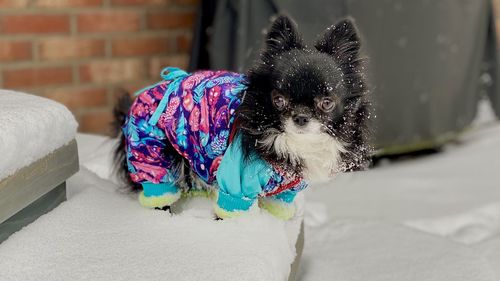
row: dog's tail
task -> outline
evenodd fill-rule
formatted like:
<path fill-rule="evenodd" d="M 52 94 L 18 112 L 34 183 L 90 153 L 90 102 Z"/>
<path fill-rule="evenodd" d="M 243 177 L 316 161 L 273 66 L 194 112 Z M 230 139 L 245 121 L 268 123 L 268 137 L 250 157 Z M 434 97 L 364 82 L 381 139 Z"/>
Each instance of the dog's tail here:
<path fill-rule="evenodd" d="M 140 191 L 142 189 L 141 185 L 133 182 L 128 172 L 127 160 L 126 155 L 126 142 L 125 137 L 122 130 L 122 127 L 125 123 L 128 113 L 133 101 L 129 94 L 125 92 L 121 96 L 118 100 L 114 108 L 113 112 L 114 118 L 113 127 L 114 137 L 118 138 L 118 142 L 115 148 L 114 153 L 114 170 L 118 177 L 131 191 L 136 192 Z"/>

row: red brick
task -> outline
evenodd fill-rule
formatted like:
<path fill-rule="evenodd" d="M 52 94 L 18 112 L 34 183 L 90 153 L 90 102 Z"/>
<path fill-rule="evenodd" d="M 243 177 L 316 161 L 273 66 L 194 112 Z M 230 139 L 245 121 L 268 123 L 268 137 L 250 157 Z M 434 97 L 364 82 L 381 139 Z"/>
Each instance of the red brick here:
<path fill-rule="evenodd" d="M 6 34 L 29 34 L 52 33 L 66 33 L 70 31 L 69 18 L 67 15 L 45 15 L 25 14 L 23 15 L 5 15 L 0 18 L 0 32 Z"/>
<path fill-rule="evenodd" d="M 0 0 L 0 8 L 23 8 L 28 6 L 28 1 L 30 0 Z"/>
<path fill-rule="evenodd" d="M 31 42 L 20 42 L 4 41 L 0 41 L 0 61 L 14 61 L 31 59 L 32 55 L 31 48 Z"/>
<path fill-rule="evenodd" d="M 90 7 L 101 6 L 102 4 L 102 0 L 36 0 L 33 5 L 38 7 L 53 8 L 74 7 Z"/>
<path fill-rule="evenodd" d="M 112 5 L 165 5 L 169 3 L 171 1 L 167 0 L 113 0 L 111 1 Z"/>
<path fill-rule="evenodd" d="M 56 85 L 67 84 L 72 82 L 72 72 L 70 67 L 48 67 L 44 68 L 34 68 L 5 70 L 3 73 L 3 77 L 4 87 L 9 88 L 28 88 L 41 86 Z"/>
<path fill-rule="evenodd" d="M 146 87 L 154 84 L 161 80 L 159 74 L 153 79 L 146 79 L 148 80 L 142 79 L 140 81 L 125 83 L 120 84 L 118 90 L 117 88 L 115 92 L 114 90 L 113 96 L 115 100 L 124 93 L 128 93 L 129 94 L 133 97 L 136 92 Z"/>
<path fill-rule="evenodd" d="M 178 67 L 182 69 L 187 69 L 189 61 L 189 56 L 185 55 L 172 55 L 174 56 L 161 57 L 157 57 L 150 59 L 149 70 L 149 74 L 151 78 L 155 79 L 159 79 L 161 70 L 166 67 L 170 66 L 174 67 Z"/>
<path fill-rule="evenodd" d="M 138 13 L 130 11 L 110 11 L 106 12 L 86 13 L 78 15 L 77 19 L 78 31 L 83 32 L 118 32 L 135 31 L 139 30 L 140 24 L 140 18 Z"/>
<path fill-rule="evenodd" d="M 500 1 L 498 0 L 494 0 L 493 3 L 493 7 L 494 15 L 496 18 L 500 18 Z"/>
<path fill-rule="evenodd" d="M 87 107 L 94 107 L 105 106 L 107 101 L 105 88 L 86 88 L 75 87 L 71 88 L 60 88 L 46 91 L 43 95 L 48 98 L 52 99 L 61 103 L 67 106 L 70 110 L 74 110 Z"/>
<path fill-rule="evenodd" d="M 177 52 L 189 52 L 191 48 L 192 41 L 192 37 L 190 35 L 186 34 L 180 34 L 182 35 L 178 35 L 176 39 Z"/>
<path fill-rule="evenodd" d="M 84 114 L 80 117 L 79 128 L 81 132 L 95 133 L 107 135 L 110 135 L 112 131 L 111 123 L 113 122 L 112 110 L 110 109 L 96 112 L 91 112 Z"/>
<path fill-rule="evenodd" d="M 113 60 L 93 61 L 80 67 L 80 80 L 84 82 L 111 83 L 142 80 L 145 76 L 145 62 L 139 59 L 126 59 L 122 60 Z"/>
<path fill-rule="evenodd" d="M 82 58 L 99 56 L 103 56 L 105 52 L 105 45 L 104 40 L 96 39 L 86 39 L 64 38 L 59 37 L 57 38 L 49 38 L 40 40 L 39 45 L 39 52 L 41 60 L 61 60 L 75 58 Z"/>
<path fill-rule="evenodd" d="M 123 56 L 146 55 L 150 55 L 166 53 L 169 51 L 170 42 L 169 38 L 162 37 L 146 38 L 124 38 L 114 39 L 112 42 L 112 50 L 113 56 Z"/>
<path fill-rule="evenodd" d="M 172 28 L 187 27 L 191 28 L 194 24 L 195 12 L 180 12 L 162 11 L 159 12 L 152 12 L 147 15 L 147 24 L 149 28 L 154 29 L 163 29 Z"/>

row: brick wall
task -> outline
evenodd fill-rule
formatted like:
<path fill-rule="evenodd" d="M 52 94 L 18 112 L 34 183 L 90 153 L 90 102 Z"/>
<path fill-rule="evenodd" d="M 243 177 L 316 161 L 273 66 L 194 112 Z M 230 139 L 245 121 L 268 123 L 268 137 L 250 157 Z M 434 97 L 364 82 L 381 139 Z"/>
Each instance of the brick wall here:
<path fill-rule="evenodd" d="M 15 89 L 47 97 L 58 101 L 68 106 L 80 123 L 80 132 L 109 133 L 109 123 L 111 119 L 111 108 L 121 88 L 132 92 L 158 80 L 160 68 L 169 65 L 187 67 L 193 25 L 197 8 L 198 0 L 0 0 L 0 88 Z"/>
<path fill-rule="evenodd" d="M 500 0 L 492 0 L 494 9 L 495 21 L 497 37 L 497 41 L 500 46 Z"/>

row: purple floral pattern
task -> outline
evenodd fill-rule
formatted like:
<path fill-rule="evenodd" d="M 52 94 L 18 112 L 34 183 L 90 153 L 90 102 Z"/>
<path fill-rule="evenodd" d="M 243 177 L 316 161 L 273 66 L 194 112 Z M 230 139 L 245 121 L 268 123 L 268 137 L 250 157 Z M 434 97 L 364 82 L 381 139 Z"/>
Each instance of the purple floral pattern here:
<path fill-rule="evenodd" d="M 140 182 L 146 181 L 157 183 L 175 179 L 177 175 L 171 172 L 174 168 L 173 157 L 161 153 L 165 147 L 164 141 L 169 141 L 179 154 L 188 159 L 191 167 L 199 177 L 208 183 L 212 183 L 215 178 L 215 172 L 228 145 L 231 127 L 234 117 L 234 113 L 241 101 L 241 95 L 245 88 L 243 75 L 225 71 L 199 71 L 182 79 L 180 86 L 170 94 L 166 108 L 161 114 L 156 125 L 152 126 L 149 121 L 160 103 L 171 81 L 161 82 L 139 94 L 131 107 L 126 123 L 123 128 L 127 141 L 129 168 L 133 181 Z"/>
<path fill-rule="evenodd" d="M 177 153 L 189 161 L 191 169 L 202 179 L 209 184 L 214 182 L 217 169 L 228 146 L 237 107 L 240 105 L 245 87 L 245 77 L 241 74 L 224 71 L 198 71 L 158 83 L 138 93 L 137 97 L 131 107 L 125 123 L 122 128 L 125 136 L 129 173 L 133 181 L 137 183 L 149 182 L 154 183 L 175 182 L 179 175 L 176 169 L 175 156 L 164 153 L 167 141 L 173 146 Z M 289 189 L 294 191 L 298 191 L 306 187 L 306 182 L 298 175 L 292 175 L 274 165 L 274 174 L 267 185 L 262 187 L 263 193 L 270 196 Z M 168 99 L 163 101 L 165 108 L 161 106 L 163 99 Z M 159 113 L 157 120 L 153 116 Z"/>

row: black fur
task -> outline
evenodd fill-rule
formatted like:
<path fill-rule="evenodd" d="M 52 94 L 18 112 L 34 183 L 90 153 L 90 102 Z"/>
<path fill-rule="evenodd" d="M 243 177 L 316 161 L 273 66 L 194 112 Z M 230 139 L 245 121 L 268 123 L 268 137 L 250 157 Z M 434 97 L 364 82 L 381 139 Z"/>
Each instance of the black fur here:
<path fill-rule="evenodd" d="M 358 33 L 351 19 L 346 19 L 328 28 L 317 41 L 314 49 L 305 47 L 294 23 L 286 16 L 279 16 L 271 26 L 267 36 L 266 47 L 261 56 L 261 60 L 248 73 L 248 87 L 244 100 L 238 110 L 238 124 L 242 131 L 245 152 L 248 156 L 255 153 L 267 159 L 280 159 L 276 152 L 259 145 L 269 129 L 284 131 L 284 121 L 291 116 L 292 112 L 300 112 L 318 120 L 323 124 L 325 132 L 347 144 L 347 152 L 341 154 L 341 170 L 346 171 L 358 170 L 368 167 L 371 151 L 368 141 L 368 122 L 371 106 L 367 95 L 368 91 L 364 71 L 363 60 L 360 56 L 360 42 Z M 290 104 L 284 111 L 279 111 L 272 105 L 271 91 L 277 91 L 289 98 Z M 315 101 L 323 97 L 331 97 L 338 103 L 333 111 L 326 113 L 316 107 Z M 289 167 L 300 171 L 302 167 L 288 163 Z"/>
<path fill-rule="evenodd" d="M 131 106 L 133 101 L 128 93 L 124 92 L 119 98 L 114 108 L 113 113 L 115 121 L 113 123 L 113 131 L 114 137 L 118 137 L 119 141 L 116 146 L 114 153 L 115 172 L 122 181 L 127 184 L 127 187 L 130 187 L 131 191 L 137 192 L 143 189 L 142 188 L 141 185 L 133 182 L 129 176 L 126 158 L 125 138 L 121 129 L 122 126 L 125 122 L 126 117 Z"/>
<path fill-rule="evenodd" d="M 323 131 L 346 145 L 347 152 L 341 153 L 341 170 L 346 171 L 358 170 L 368 167 L 371 151 L 368 141 L 368 122 L 371 106 L 367 95 L 368 89 L 364 73 L 363 60 L 360 55 L 360 39 L 352 20 L 346 19 L 327 29 L 317 41 L 314 48 L 309 48 L 304 44 L 291 18 L 281 15 L 272 23 L 266 38 L 266 45 L 261 55 L 261 60 L 248 72 L 248 86 L 242 103 L 236 113 L 236 124 L 242 135 L 244 152 L 248 158 L 254 153 L 263 158 L 281 160 L 285 166 L 300 173 L 303 167 L 299 164 L 294 166 L 286 159 L 281 159 L 274 150 L 259 145 L 269 130 L 284 132 L 284 121 L 292 117 L 292 111 L 318 120 L 323 126 Z M 120 142 L 115 151 L 115 161 L 120 170 L 120 175 L 135 190 L 140 190 L 140 185 L 134 184 L 129 178 L 125 156 L 125 143 L 120 129 L 132 102 L 129 95 L 124 95 L 119 101 L 115 109 L 116 131 L 120 136 Z M 272 101 L 272 91 L 276 91 L 288 98 L 290 104 L 283 110 L 277 110 Z M 327 112 L 318 109 L 317 100 L 328 96 L 337 103 L 333 111 Z M 184 186 L 190 186 L 190 173 L 185 173 Z M 165 152 L 178 155 L 170 144 Z M 179 156 L 179 161 L 187 162 Z M 189 168 L 188 163 L 184 163 L 185 167 Z"/>
<path fill-rule="evenodd" d="M 138 192 L 142 190 L 142 186 L 132 181 L 128 172 L 126 156 L 125 138 L 121 129 L 122 126 L 125 122 L 126 117 L 133 101 L 128 93 L 124 93 L 118 100 L 113 111 L 115 121 L 113 122 L 114 136 L 120 139 L 115 148 L 114 155 L 114 160 L 115 172 L 121 180 L 126 184 L 125 188 L 133 192 Z M 189 167 L 188 161 L 180 156 L 172 145 L 167 142 L 164 153 L 175 156 L 175 161 L 186 168 Z M 190 173 L 186 173 L 182 179 L 178 179 L 183 182 L 178 186 L 181 188 L 185 188 L 191 186 L 192 179 Z"/>

